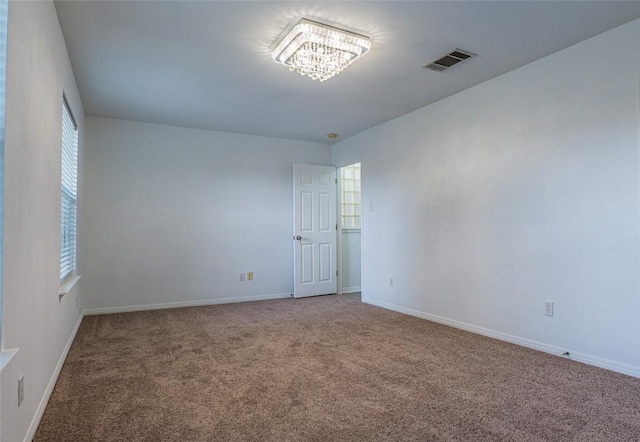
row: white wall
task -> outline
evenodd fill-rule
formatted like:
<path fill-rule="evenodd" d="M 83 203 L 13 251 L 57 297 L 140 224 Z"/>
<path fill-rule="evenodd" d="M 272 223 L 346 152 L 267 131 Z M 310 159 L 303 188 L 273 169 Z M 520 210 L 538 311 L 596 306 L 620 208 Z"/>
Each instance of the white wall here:
<path fill-rule="evenodd" d="M 342 241 L 341 245 L 342 249 L 341 257 L 342 285 L 342 293 L 356 292 L 361 290 L 361 234 L 360 230 L 342 230 Z"/>
<path fill-rule="evenodd" d="M 93 312 L 115 311 L 140 306 L 237 301 L 289 296 L 293 290 L 292 189 L 292 164 L 297 163 L 330 164 L 331 150 L 329 145 L 97 118 L 87 118 L 86 153 L 86 174 L 92 178 L 86 182 L 80 217 L 81 258 L 85 264 L 83 278 L 80 283 L 89 309 Z M 240 282 L 240 272 L 254 271 L 254 281 Z"/>
<path fill-rule="evenodd" d="M 334 165 L 355 157 L 362 160 L 364 208 L 363 233 L 363 299 L 367 302 L 437 320 L 558 354 L 566 350 L 579 360 L 640 376 L 639 112 L 640 22 L 637 20 L 405 116 L 376 127 L 333 145 Z M 544 300 L 555 302 L 555 317 L 543 316 Z M 395 277 L 395 287 L 390 287 L 389 278 Z"/>
<path fill-rule="evenodd" d="M 20 348 L 19 352 L 6 368 L 1 377 L 0 439 L 4 442 L 16 442 L 30 436 L 44 407 L 69 341 L 79 318 L 81 305 L 76 307 L 77 289 L 72 290 L 62 301 L 58 301 L 59 280 L 61 116 L 63 89 L 76 117 L 80 132 L 80 164 L 82 160 L 83 111 L 53 2 L 15 2 L 9 3 L 7 67 L 4 227 L 2 316 L 2 334 L 3 348 Z M 17 408 L 17 378 L 24 374 L 24 402 Z M 79 193 L 83 190 L 80 182 Z"/>

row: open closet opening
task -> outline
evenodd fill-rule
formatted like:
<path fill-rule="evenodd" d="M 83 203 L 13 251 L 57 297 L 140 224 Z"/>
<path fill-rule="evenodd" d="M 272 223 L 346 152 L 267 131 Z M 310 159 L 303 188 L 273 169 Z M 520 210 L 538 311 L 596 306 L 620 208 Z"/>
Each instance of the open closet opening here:
<path fill-rule="evenodd" d="M 361 163 L 355 163 L 338 168 L 338 175 L 339 227 L 338 231 L 339 257 L 339 293 L 360 297 L 361 287 L 361 244 L 362 222 Z"/>

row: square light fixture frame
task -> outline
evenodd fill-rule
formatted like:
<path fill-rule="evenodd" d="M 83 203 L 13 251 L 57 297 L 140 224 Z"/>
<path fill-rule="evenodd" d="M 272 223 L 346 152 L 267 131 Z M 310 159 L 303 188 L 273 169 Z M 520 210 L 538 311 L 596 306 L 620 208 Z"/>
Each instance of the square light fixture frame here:
<path fill-rule="evenodd" d="M 296 71 L 302 75 L 306 75 L 313 79 L 323 81 L 333 77 L 369 51 L 371 47 L 371 41 L 369 37 L 328 25 L 303 18 L 281 39 L 272 53 L 273 60 L 288 67 L 292 71 Z M 330 52 L 335 55 L 332 57 L 324 56 Z M 314 48 L 321 48 L 319 52 L 313 52 Z M 330 64 L 322 64 L 324 60 L 329 60 Z"/>

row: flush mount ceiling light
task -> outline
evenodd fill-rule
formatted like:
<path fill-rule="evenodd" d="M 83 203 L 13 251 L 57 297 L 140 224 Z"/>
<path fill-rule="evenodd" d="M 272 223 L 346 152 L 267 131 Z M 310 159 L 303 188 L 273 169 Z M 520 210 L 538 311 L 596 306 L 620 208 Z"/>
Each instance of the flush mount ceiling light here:
<path fill-rule="evenodd" d="M 343 70 L 360 57 L 369 51 L 371 43 L 369 38 L 361 35 L 305 19 L 301 19 L 293 28 L 277 45 L 272 54 L 274 61 L 289 67 L 290 71 L 294 71 L 307 76 L 315 80 L 324 81 L 334 76 Z"/>

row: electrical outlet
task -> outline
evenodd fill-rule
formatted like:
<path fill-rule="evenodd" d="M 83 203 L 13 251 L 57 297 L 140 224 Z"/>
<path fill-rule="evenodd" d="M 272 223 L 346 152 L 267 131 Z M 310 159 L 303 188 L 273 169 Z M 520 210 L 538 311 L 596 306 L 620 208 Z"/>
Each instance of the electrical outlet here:
<path fill-rule="evenodd" d="M 18 405 L 19 407 L 22 403 L 24 398 L 24 376 L 20 376 L 18 380 Z"/>
<path fill-rule="evenodd" d="M 549 301 L 545 301 L 544 310 L 544 314 L 547 316 L 553 316 L 553 302 Z"/>
<path fill-rule="evenodd" d="M 389 282 L 390 287 L 394 287 L 394 278 L 392 277 L 390 277 Z"/>
<path fill-rule="evenodd" d="M 245 273 L 240 273 L 240 281 L 245 281 Z"/>
<path fill-rule="evenodd" d="M 247 272 L 247 280 L 249 281 L 253 280 L 253 272 Z"/>

